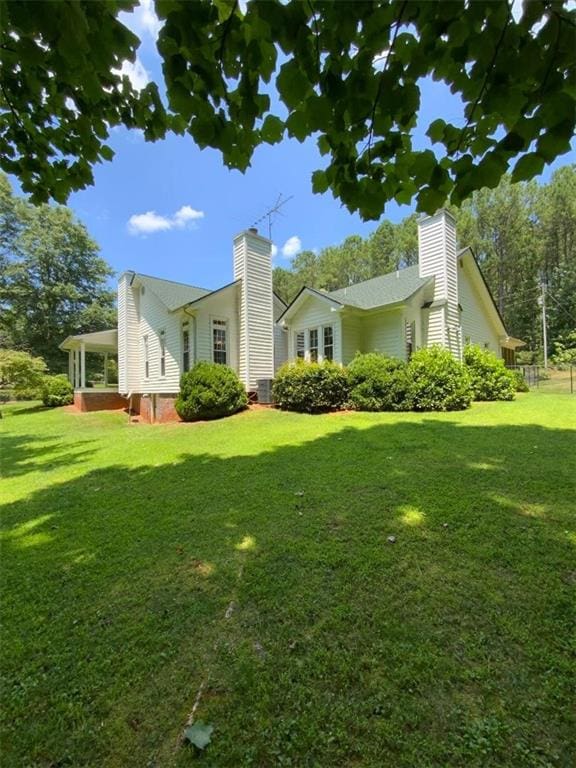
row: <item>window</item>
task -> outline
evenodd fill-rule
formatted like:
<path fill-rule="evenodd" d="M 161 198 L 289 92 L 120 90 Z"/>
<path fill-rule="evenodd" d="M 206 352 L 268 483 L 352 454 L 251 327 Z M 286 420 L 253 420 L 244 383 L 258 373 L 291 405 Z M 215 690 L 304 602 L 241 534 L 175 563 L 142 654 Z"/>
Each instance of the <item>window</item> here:
<path fill-rule="evenodd" d="M 325 326 L 323 329 L 323 359 L 332 361 L 334 357 L 334 343 L 333 326 Z"/>
<path fill-rule="evenodd" d="M 318 329 L 309 329 L 309 358 L 311 362 L 318 362 Z"/>
<path fill-rule="evenodd" d="M 213 334 L 213 361 L 216 363 L 227 364 L 227 322 L 223 320 L 213 320 L 212 324 Z"/>
<path fill-rule="evenodd" d="M 304 360 L 305 354 L 305 335 L 304 330 L 300 332 L 296 333 L 296 357 Z"/>
<path fill-rule="evenodd" d="M 165 335 L 165 331 L 161 330 L 159 333 L 160 353 L 160 376 L 165 376 L 166 368 L 166 354 Z"/>
<path fill-rule="evenodd" d="M 182 371 L 185 372 L 190 369 L 190 337 L 189 322 L 185 321 L 182 326 Z"/>
<path fill-rule="evenodd" d="M 415 350 L 416 344 L 416 335 L 415 320 L 410 323 L 406 322 L 406 357 L 409 361 L 411 357 Z M 450 329 L 448 329 L 448 343 L 450 346 Z"/>
<path fill-rule="evenodd" d="M 145 378 L 149 378 L 149 352 L 148 337 L 147 335 L 143 337 L 144 360 L 145 374 Z"/>

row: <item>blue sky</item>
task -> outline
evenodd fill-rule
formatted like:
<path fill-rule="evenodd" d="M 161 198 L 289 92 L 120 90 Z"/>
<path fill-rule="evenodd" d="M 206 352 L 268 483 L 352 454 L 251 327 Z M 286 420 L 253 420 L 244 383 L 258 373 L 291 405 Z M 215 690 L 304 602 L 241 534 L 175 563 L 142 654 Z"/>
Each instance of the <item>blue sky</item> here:
<path fill-rule="evenodd" d="M 118 129 L 113 132 L 110 144 L 116 153 L 113 161 L 99 165 L 95 168 L 95 185 L 70 197 L 69 204 L 101 247 L 101 254 L 117 273 L 129 269 L 211 288 L 224 284 L 232 278 L 232 238 L 239 231 L 250 226 L 274 204 L 280 194 L 292 198 L 274 220 L 272 238 L 278 249 L 274 259 L 276 265 L 289 266 L 291 257 L 300 249 L 317 249 L 340 242 L 350 234 L 367 235 L 376 228 L 377 222 L 362 222 L 359 216 L 350 214 L 331 194 L 313 195 L 310 176 L 323 162 L 312 139 L 300 145 L 296 140 L 287 140 L 273 147 L 265 145 L 256 150 L 251 166 L 245 174 L 225 168 L 219 153 L 212 149 L 199 150 L 190 137 L 170 137 L 154 144 L 145 142 L 140 133 Z M 160 81 L 161 69 L 154 42 L 158 26 L 149 0 L 143 0 L 136 13 L 122 18 L 142 39 L 138 60 L 127 72 L 134 82 L 144 85 L 148 79 Z M 429 81 L 423 84 L 420 123 L 424 127 L 415 143 L 424 146 L 423 130 L 434 119 L 441 116 L 458 124 L 462 122 L 460 103 L 443 85 Z M 397 222 L 412 211 L 412 207 L 389 204 L 383 217 Z M 564 156 L 543 174 L 546 180 L 554 168 L 575 160 L 573 152 Z M 267 236 L 267 224 L 263 221 L 258 228 Z"/>

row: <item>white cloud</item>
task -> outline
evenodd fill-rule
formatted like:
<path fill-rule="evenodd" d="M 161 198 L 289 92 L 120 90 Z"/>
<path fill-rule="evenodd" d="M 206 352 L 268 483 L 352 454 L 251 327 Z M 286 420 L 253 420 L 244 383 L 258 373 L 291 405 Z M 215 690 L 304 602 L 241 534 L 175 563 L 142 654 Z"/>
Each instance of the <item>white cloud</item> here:
<path fill-rule="evenodd" d="M 282 255 L 286 258 L 292 258 L 300 251 L 302 246 L 300 238 L 297 236 L 292 236 L 285 242 L 282 248 Z"/>
<path fill-rule="evenodd" d="M 204 212 L 193 209 L 190 205 L 184 205 L 173 216 L 163 216 L 158 214 L 154 211 L 149 211 L 142 214 L 135 214 L 130 217 L 127 227 L 128 231 L 131 235 L 146 235 L 177 228 L 180 229 L 194 227 L 196 221 L 204 217 Z"/>
<path fill-rule="evenodd" d="M 275 258 L 277 256 L 278 252 L 278 247 L 274 244 L 272 244 L 271 249 L 271 254 L 272 258 Z"/>
<path fill-rule="evenodd" d="M 184 227 L 188 224 L 204 217 L 204 212 L 193 209 L 190 205 L 184 205 L 174 214 L 173 221 L 175 226 Z"/>
<path fill-rule="evenodd" d="M 149 211 L 143 214 L 136 214 L 131 216 L 128 223 L 128 232 L 133 235 L 142 234 L 149 234 L 164 230 L 168 230 L 172 228 L 172 222 L 165 217 L 159 215 L 154 211 Z"/>
<path fill-rule="evenodd" d="M 130 13 L 120 13 L 120 21 L 124 24 L 142 39 L 145 35 L 149 35 L 152 39 L 155 42 L 162 24 L 155 13 L 154 6 L 152 0 L 140 0 L 139 5 Z"/>
<path fill-rule="evenodd" d="M 150 82 L 149 74 L 138 57 L 137 57 L 135 61 L 136 62 L 124 61 L 119 74 L 127 75 L 134 89 L 140 91 Z M 119 72 L 115 69 L 115 73 Z"/>

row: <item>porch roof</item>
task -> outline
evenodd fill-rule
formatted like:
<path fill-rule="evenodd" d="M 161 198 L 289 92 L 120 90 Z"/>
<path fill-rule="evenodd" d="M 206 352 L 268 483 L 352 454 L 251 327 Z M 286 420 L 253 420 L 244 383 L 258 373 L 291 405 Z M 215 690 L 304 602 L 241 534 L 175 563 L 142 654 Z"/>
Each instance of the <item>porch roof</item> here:
<path fill-rule="evenodd" d="M 111 352 L 116 353 L 118 350 L 118 333 L 117 329 L 108 329 L 102 331 L 68 336 L 59 346 L 60 350 L 67 351 L 80 349 L 83 343 L 85 346 L 85 351 L 92 352 Z"/>

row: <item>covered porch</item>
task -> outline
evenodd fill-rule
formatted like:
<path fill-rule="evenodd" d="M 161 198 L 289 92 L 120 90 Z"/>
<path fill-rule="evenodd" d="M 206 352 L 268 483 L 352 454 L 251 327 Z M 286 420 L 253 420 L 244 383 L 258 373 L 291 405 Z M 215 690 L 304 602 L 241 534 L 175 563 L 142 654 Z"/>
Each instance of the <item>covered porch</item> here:
<path fill-rule="evenodd" d="M 67 337 L 60 345 L 60 349 L 68 353 L 68 378 L 74 388 L 74 403 L 77 408 L 82 411 L 117 409 L 126 407 L 126 399 L 119 394 L 117 382 L 109 382 L 109 361 L 112 357 L 116 358 L 118 351 L 118 333 L 116 328 L 102 331 L 75 335 Z M 98 375 L 98 382 L 89 380 L 87 376 L 87 363 L 86 356 L 92 352 L 103 356 L 103 367 L 102 376 Z"/>

